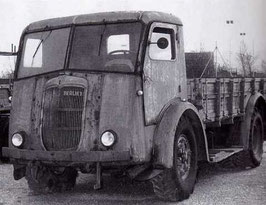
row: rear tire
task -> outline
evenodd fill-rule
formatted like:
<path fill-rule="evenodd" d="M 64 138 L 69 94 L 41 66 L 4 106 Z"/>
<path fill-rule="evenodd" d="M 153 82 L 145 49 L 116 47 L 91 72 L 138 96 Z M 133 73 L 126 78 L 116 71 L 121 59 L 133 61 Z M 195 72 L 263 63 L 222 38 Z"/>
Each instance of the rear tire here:
<path fill-rule="evenodd" d="M 255 111 L 252 118 L 251 125 L 250 135 L 249 146 L 249 151 L 252 165 L 254 165 L 251 167 L 255 167 L 259 166 L 262 160 L 263 150 L 264 133 L 263 122 L 261 115 L 258 111 Z"/>
<path fill-rule="evenodd" d="M 195 135 L 192 126 L 186 118 L 182 117 L 179 122 L 175 136 L 174 149 L 174 157 L 173 168 L 164 170 L 161 174 L 152 179 L 153 186 L 155 194 L 161 199 L 169 201 L 180 201 L 188 198 L 193 191 L 196 180 L 197 170 L 197 147 Z"/>
<path fill-rule="evenodd" d="M 50 168 L 38 165 L 33 165 L 35 166 L 27 166 L 26 171 L 26 177 L 28 184 L 29 188 L 33 191 L 37 193 L 48 193 L 65 191 L 73 189 L 74 186 L 76 181 L 77 175 L 77 171 L 74 169 L 69 167 L 65 168 L 63 172 L 57 172 L 53 170 Z"/>
<path fill-rule="evenodd" d="M 260 113 L 255 109 L 253 114 L 252 116 L 250 128 L 249 139 L 249 146 L 248 150 L 244 150 L 224 160 L 219 163 L 220 166 L 226 168 L 245 168 L 249 167 L 254 168 L 260 165 L 262 158 L 263 152 L 264 130 L 263 125 L 263 121 Z"/>

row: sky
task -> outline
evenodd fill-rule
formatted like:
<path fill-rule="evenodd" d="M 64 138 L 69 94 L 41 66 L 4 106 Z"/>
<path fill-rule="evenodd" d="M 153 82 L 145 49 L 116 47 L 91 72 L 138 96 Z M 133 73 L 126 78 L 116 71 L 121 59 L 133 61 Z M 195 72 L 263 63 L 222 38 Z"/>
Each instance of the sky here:
<path fill-rule="evenodd" d="M 185 52 L 214 51 L 216 43 L 223 57 L 228 64 L 231 58 L 231 64 L 234 68 L 239 66 L 235 55 L 240 51 L 240 42 L 245 42 L 249 51 L 257 57 L 257 67 L 259 70 L 262 59 L 266 61 L 266 0 L 0 0 L 0 51 L 10 51 L 11 47 L 11 43 L 18 45 L 20 36 L 23 30 L 29 23 L 45 19 L 59 17 L 107 11 L 134 11 L 145 10 L 160 11 L 172 14 L 178 16 L 182 21 L 184 26 Z M 13 67 L 14 63 L 14 59 L 4 57 L 0 57 L 0 73 Z M 227 24 L 226 20 L 232 20 L 234 24 Z M 240 33 L 245 33 L 245 36 L 241 36 Z"/>

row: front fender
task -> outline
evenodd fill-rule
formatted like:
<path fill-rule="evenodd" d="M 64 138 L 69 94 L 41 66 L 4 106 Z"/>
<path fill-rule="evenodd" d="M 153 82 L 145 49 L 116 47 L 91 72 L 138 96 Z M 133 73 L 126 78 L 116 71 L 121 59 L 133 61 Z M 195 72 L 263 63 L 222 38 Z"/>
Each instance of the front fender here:
<path fill-rule="evenodd" d="M 204 146 L 203 150 L 204 149 L 206 160 L 209 160 L 208 157 L 207 141 L 203 123 L 202 122 L 198 111 L 193 104 L 179 100 L 174 100 L 167 108 L 163 110 L 161 115 L 161 119 L 158 124 L 154 136 L 154 157 L 153 159 L 154 167 L 160 167 L 162 166 L 166 168 L 170 168 L 173 166 L 174 146 L 174 142 L 176 130 L 180 119 L 183 115 L 190 115 L 190 119 L 194 120 L 193 123 L 194 125 L 197 124 L 198 130 L 196 130 L 202 133 L 196 133 L 196 135 L 202 134 Z"/>

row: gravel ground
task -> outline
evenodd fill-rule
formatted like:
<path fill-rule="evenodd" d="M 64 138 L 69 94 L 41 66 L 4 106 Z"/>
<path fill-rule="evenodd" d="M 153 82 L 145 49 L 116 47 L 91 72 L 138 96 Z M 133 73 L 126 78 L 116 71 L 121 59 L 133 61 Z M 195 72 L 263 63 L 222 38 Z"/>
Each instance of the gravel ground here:
<path fill-rule="evenodd" d="M 151 183 L 144 183 L 134 182 L 124 179 L 115 179 L 108 176 L 104 176 L 104 188 L 99 191 L 93 190 L 94 180 L 94 176 L 90 175 L 80 174 L 79 175 L 75 189 L 69 192 L 41 195 L 35 195 L 30 191 L 24 178 L 18 181 L 13 180 L 12 174 L 13 170 L 12 166 L 8 164 L 0 164 L 0 205 L 13 204 L 32 204 L 36 205 L 45 204 L 56 204 L 54 205 L 67 204 L 89 205 L 98 204 L 110 204 L 114 205 L 119 204 L 176 204 L 172 203 L 159 201 L 153 193 Z M 200 167 L 199 177 L 194 192 L 189 199 L 178 203 L 181 205 L 224 205 L 222 204 L 231 205 L 242 205 L 246 204 L 251 205 L 266 205 L 266 144 L 264 144 L 264 156 L 263 161 L 260 167 L 254 169 L 242 170 L 231 170 L 219 168 L 215 166 L 205 165 Z"/>

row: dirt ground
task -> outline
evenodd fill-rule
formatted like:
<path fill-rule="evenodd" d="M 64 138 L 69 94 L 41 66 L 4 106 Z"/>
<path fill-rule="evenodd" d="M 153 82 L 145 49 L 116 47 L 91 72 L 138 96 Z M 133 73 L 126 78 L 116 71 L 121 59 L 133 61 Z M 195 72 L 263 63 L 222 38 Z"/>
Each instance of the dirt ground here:
<path fill-rule="evenodd" d="M 104 177 L 104 188 L 99 191 L 93 190 L 94 180 L 94 176 L 91 175 L 79 174 L 76 187 L 72 191 L 61 193 L 35 195 L 30 191 L 24 178 L 18 181 L 14 181 L 12 174 L 13 170 L 12 165 L 6 164 L 0 164 L 0 205 L 13 204 L 32 204 L 36 205 L 47 204 L 52 204 L 56 205 L 67 204 L 76 205 L 110 204 L 114 205 L 119 204 L 174 204 L 176 203 L 164 202 L 158 200 L 154 194 L 150 183 L 133 182 L 125 179 L 117 179 L 107 176 Z M 230 205 L 242 205 L 246 204 L 251 205 L 266 205 L 266 144 L 264 144 L 264 156 L 263 161 L 260 167 L 254 169 L 242 170 L 231 170 L 219 168 L 216 166 L 205 165 L 200 167 L 199 177 L 194 192 L 189 199 L 178 203 L 181 205 Z"/>

